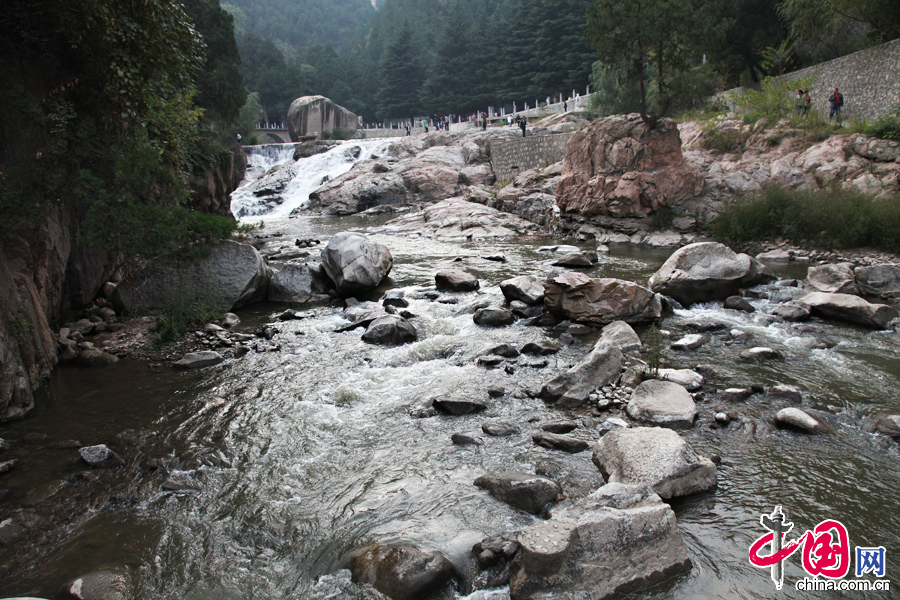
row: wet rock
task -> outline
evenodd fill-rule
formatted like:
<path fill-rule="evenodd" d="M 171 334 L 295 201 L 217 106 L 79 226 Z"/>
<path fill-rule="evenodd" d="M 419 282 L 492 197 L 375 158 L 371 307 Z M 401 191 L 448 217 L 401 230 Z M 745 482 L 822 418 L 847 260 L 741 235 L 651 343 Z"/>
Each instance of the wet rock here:
<path fill-rule="evenodd" d="M 80 351 L 74 363 L 79 366 L 89 368 L 101 367 L 118 362 L 119 357 L 95 348 L 86 348 Z"/>
<path fill-rule="evenodd" d="M 383 345 L 396 346 L 415 341 L 417 338 L 417 330 L 409 321 L 397 315 L 385 315 L 371 322 L 362 336 L 362 340 L 368 343 Z"/>
<path fill-rule="evenodd" d="M 494 398 L 498 398 L 504 396 L 506 392 L 505 388 L 496 386 L 488 388 L 487 392 L 489 397 Z"/>
<path fill-rule="evenodd" d="M 4 474 L 9 472 L 18 462 L 17 458 L 16 459 L 0 462 L 0 474 Z"/>
<path fill-rule="evenodd" d="M 900 298 L 900 266 L 894 265 L 876 265 L 856 267 L 854 274 L 860 293 L 864 295 L 885 298 Z"/>
<path fill-rule="evenodd" d="M 482 257 L 486 260 L 494 262 L 498 262 L 505 263 L 507 262 L 507 258 L 503 255 L 489 255 Z"/>
<path fill-rule="evenodd" d="M 213 323 L 208 323 L 203 326 L 202 333 L 210 333 L 214 334 L 216 333 L 225 331 L 223 327 Z"/>
<path fill-rule="evenodd" d="M 250 349 L 248 346 L 242 345 L 237 345 L 234 349 L 234 357 L 239 358 L 249 353 Z"/>
<path fill-rule="evenodd" d="M 329 278 L 321 263 L 315 262 L 314 263 L 296 264 L 290 263 L 286 264 L 274 274 L 269 284 L 268 293 L 268 299 L 273 302 L 280 302 L 302 304 L 326 304 L 331 300 L 327 293 L 331 285 Z"/>
<path fill-rule="evenodd" d="M 382 300 L 382 305 L 386 307 L 392 306 L 398 308 L 406 308 L 409 306 L 409 302 L 404 297 L 404 290 L 388 290 L 385 294 Z"/>
<path fill-rule="evenodd" d="M 300 320 L 305 318 L 305 315 L 301 312 L 294 309 L 288 309 L 278 315 L 278 320 L 282 321 L 295 320 Z"/>
<path fill-rule="evenodd" d="M 657 378 L 664 381 L 668 381 L 679 385 L 683 387 L 688 391 L 695 391 L 700 389 L 705 383 L 704 377 L 695 371 L 687 369 L 666 369 L 658 369 Z"/>
<path fill-rule="evenodd" d="M 440 239 L 465 241 L 510 238 L 518 235 L 535 233 L 539 226 L 514 215 L 456 197 L 451 197 L 455 192 L 451 192 L 434 199 L 449 198 L 426 206 L 423 210 L 399 217 L 388 222 L 378 231 L 393 234 L 410 234 L 426 236 Z M 489 165 L 474 167 L 478 171 L 477 177 L 487 182 L 487 178 L 494 179 Z M 434 176 L 433 168 L 423 172 L 423 177 L 433 182 Z M 451 187 L 459 184 L 459 173 L 452 173 Z M 465 177 L 470 178 L 472 173 L 470 168 L 470 174 Z"/>
<path fill-rule="evenodd" d="M 335 285 L 337 291 L 342 297 L 375 289 L 390 272 L 393 264 L 392 254 L 384 245 L 371 241 L 358 233 L 342 232 L 333 236 L 321 253 L 322 266 Z"/>
<path fill-rule="evenodd" d="M 808 284 L 820 292 L 859 295 L 859 290 L 857 286 L 852 263 L 840 263 L 836 264 L 827 264 L 808 268 Z"/>
<path fill-rule="evenodd" d="M 481 366 L 491 368 L 496 367 L 503 363 L 504 361 L 503 357 L 496 355 L 490 355 L 479 356 L 475 363 Z"/>
<path fill-rule="evenodd" d="M 846 294 L 815 292 L 799 298 L 798 303 L 810 310 L 812 314 L 825 318 L 846 321 L 878 329 L 886 329 L 892 320 L 896 319 L 898 315 L 897 311 L 889 306 L 870 303 L 857 296 Z"/>
<path fill-rule="evenodd" d="M 740 296 L 730 296 L 724 300 L 723 308 L 751 313 L 755 312 L 755 308 L 745 299 Z"/>
<path fill-rule="evenodd" d="M 496 422 L 487 422 L 482 425 L 482 430 L 485 434 L 496 437 L 504 437 L 520 433 L 518 429 L 511 425 L 506 423 Z"/>
<path fill-rule="evenodd" d="M 626 410 L 631 419 L 665 427 L 682 428 L 690 428 L 697 415 L 697 408 L 692 398 L 685 388 L 675 383 L 657 380 L 647 380 L 640 384 L 633 392 Z"/>
<path fill-rule="evenodd" d="M 110 468 L 124 465 L 124 461 L 104 444 L 91 446 L 79 448 L 80 457 L 91 466 L 98 468 Z"/>
<path fill-rule="evenodd" d="M 435 281 L 437 289 L 443 289 L 458 292 L 466 292 L 478 290 L 480 286 L 479 280 L 475 276 L 463 271 L 455 269 L 449 269 L 438 272 L 435 276 Z"/>
<path fill-rule="evenodd" d="M 517 534 L 499 534 L 497 535 L 489 536 L 473 546 L 472 553 L 477 557 L 479 565 L 482 569 L 489 568 L 495 565 L 499 562 L 512 560 L 519 550 L 519 545 L 516 539 Z"/>
<path fill-rule="evenodd" d="M 362 327 L 368 328 L 373 322 L 388 314 L 383 308 L 379 307 L 377 309 L 357 315 L 351 314 L 349 315 L 352 320 L 350 324 L 339 328 L 334 331 L 337 333 L 341 333 Z"/>
<path fill-rule="evenodd" d="M 8 518 L 0 522 L 0 546 L 8 546 L 17 539 L 25 532 L 25 528 L 15 522 L 13 518 Z"/>
<path fill-rule="evenodd" d="M 567 371 L 555 377 L 544 385 L 541 390 L 539 396 L 546 401 L 562 407 L 568 407 L 577 406 L 584 403 L 593 390 L 608 384 L 616 379 L 621 371 L 623 358 L 620 349 L 604 344 L 602 336 L 588 355 Z"/>
<path fill-rule="evenodd" d="M 162 491 L 178 493 L 193 493 L 201 491 L 201 487 L 194 482 L 184 478 L 178 477 L 169 477 L 161 486 Z"/>
<path fill-rule="evenodd" d="M 578 428 L 579 423 L 574 421 L 553 421 L 543 424 L 541 427 L 542 430 L 552 433 L 561 434 L 566 434 Z"/>
<path fill-rule="evenodd" d="M 554 354 L 559 352 L 560 346 L 551 342 L 537 342 L 539 343 L 529 342 L 522 347 L 521 354 L 538 355 L 542 356 Z"/>
<path fill-rule="evenodd" d="M 221 326 L 227 329 L 232 329 L 240 323 L 240 319 L 235 313 L 228 312 L 224 316 L 221 322 Z"/>
<path fill-rule="evenodd" d="M 785 264 L 790 262 L 790 254 L 788 251 L 780 249 L 776 249 L 770 251 L 757 254 L 755 259 L 767 264 Z"/>
<path fill-rule="evenodd" d="M 625 421 L 617 417 L 611 417 L 606 419 L 603 423 L 598 426 L 598 430 L 601 436 L 612 431 L 617 429 L 630 427 L 630 425 Z"/>
<path fill-rule="evenodd" d="M 753 390 L 746 388 L 728 388 L 720 392 L 720 398 L 726 402 L 742 402 L 748 400 L 753 394 Z"/>
<path fill-rule="evenodd" d="M 561 487 L 554 481 L 539 476 L 518 472 L 509 472 L 505 473 L 489 473 L 478 478 L 474 481 L 474 485 L 487 491 L 493 497 L 514 507 L 532 514 L 540 514 L 546 505 L 556 501 L 558 495 L 562 493 Z"/>
<path fill-rule="evenodd" d="M 389 547 L 376 544 L 351 554 L 348 564 L 354 582 L 370 584 L 377 590 L 393 600 L 416 600 L 427 597 L 443 588 L 457 573 L 451 562 L 441 552 L 427 552 L 411 546 L 399 546 Z"/>
<path fill-rule="evenodd" d="M 539 304 L 544 301 L 544 289 L 543 282 L 538 278 L 533 276 L 525 275 L 503 281 L 499 284 L 503 295 L 510 301 L 517 300 L 530 305 Z"/>
<path fill-rule="evenodd" d="M 896 440 L 900 440 L 900 415 L 892 414 L 880 415 L 875 422 L 875 431 L 884 435 L 886 435 Z"/>
<path fill-rule="evenodd" d="M 552 598 L 579 598 L 604 599 L 627 591 L 633 594 L 690 568 L 691 562 L 671 508 L 647 488 L 611 483 L 564 508 L 554 510 L 552 519 L 534 524 L 518 534 L 520 549 L 511 566 L 510 597 L 517 600 Z"/>
<path fill-rule="evenodd" d="M 712 489 L 717 485 L 717 468 L 709 459 L 698 457 L 693 449 L 673 430 L 661 427 L 634 427 L 610 431 L 595 445 L 592 460 L 609 482 L 649 486 L 664 499 L 687 495 Z"/>
<path fill-rule="evenodd" d="M 715 414 L 714 419 L 716 422 L 722 425 L 727 425 L 731 419 L 728 414 L 721 412 Z"/>
<path fill-rule="evenodd" d="M 520 318 L 527 319 L 538 317 L 543 314 L 543 307 L 536 305 L 529 305 L 518 300 L 513 300 L 509 302 L 509 309 L 516 316 Z"/>
<path fill-rule="evenodd" d="M 818 420 L 799 408 L 793 407 L 788 407 L 779 411 L 775 416 L 775 423 L 778 427 L 795 429 L 812 434 L 822 434 L 831 432 L 832 428 L 828 425 Z"/>
<path fill-rule="evenodd" d="M 473 316 L 474 322 L 479 325 L 489 327 L 499 327 L 511 325 L 515 320 L 514 315 L 509 311 L 505 309 L 492 307 L 477 309 Z"/>
<path fill-rule="evenodd" d="M 566 329 L 566 333 L 574 336 L 576 335 L 580 336 L 587 335 L 595 331 L 590 327 L 586 325 L 582 324 L 574 323 L 576 324 L 570 324 Z"/>
<path fill-rule="evenodd" d="M 782 354 L 776 350 L 766 347 L 756 347 L 747 349 L 740 352 L 739 357 L 744 360 L 780 360 L 784 358 Z"/>
<path fill-rule="evenodd" d="M 767 399 L 771 401 L 776 401 L 785 402 L 793 404 L 798 404 L 802 402 L 802 395 L 800 390 L 796 387 L 780 384 L 769 388 L 766 394 Z"/>
<path fill-rule="evenodd" d="M 624 354 L 640 350 L 642 346 L 641 340 L 632 327 L 627 323 L 623 321 L 614 321 L 603 328 L 600 340 L 607 345 L 617 347 Z"/>
<path fill-rule="evenodd" d="M 173 367 L 180 369 L 188 369 L 201 368 L 218 364 L 224 361 L 224 358 L 218 353 L 214 351 L 200 351 L 185 354 L 183 358 L 173 364 Z"/>
<path fill-rule="evenodd" d="M 79 600 L 130 600 L 135 597 L 132 579 L 127 571 L 120 569 L 94 571 L 67 582 L 65 589 L 67 597 Z"/>
<path fill-rule="evenodd" d="M 692 351 L 698 349 L 709 342 L 709 337 L 703 334 L 688 334 L 671 344 L 671 349 L 679 351 Z"/>
<path fill-rule="evenodd" d="M 581 273 L 567 271 L 548 278 L 544 284 L 545 302 L 548 309 L 559 317 L 587 324 L 607 324 L 617 320 L 629 323 L 647 322 L 657 320 L 662 314 L 662 299 L 645 287 L 625 280 L 610 278 L 591 278 Z"/>
<path fill-rule="evenodd" d="M 594 260 L 591 260 L 592 257 L 585 253 L 581 252 L 567 254 L 555 261 L 552 265 L 562 267 L 583 269 L 592 268 L 596 262 L 596 255 L 593 256 Z"/>
<path fill-rule="evenodd" d="M 538 445 L 545 448 L 559 450 L 569 453 L 578 453 L 588 449 L 588 443 L 570 436 L 541 431 L 534 434 L 532 437 L 533 442 Z"/>
<path fill-rule="evenodd" d="M 489 350 L 489 354 L 492 354 L 504 357 L 505 358 L 515 358 L 519 356 L 520 352 L 513 346 L 509 344 L 502 344 Z"/>
<path fill-rule="evenodd" d="M 701 242 L 688 245 L 676 250 L 655 274 L 650 278 L 649 287 L 655 292 L 667 295 L 684 305 L 723 299 L 735 294 L 742 288 L 774 281 L 775 277 L 769 268 L 746 254 L 737 254 L 726 246 L 713 242 Z"/>
<path fill-rule="evenodd" d="M 810 314 L 809 310 L 801 306 L 794 304 L 785 304 L 774 309 L 771 314 L 782 318 L 787 321 L 794 322 L 804 321 L 809 318 Z"/>
<path fill-rule="evenodd" d="M 451 435 L 451 440 L 453 444 L 462 446 L 467 445 L 481 445 L 482 441 L 478 438 L 464 434 L 455 433 Z"/>
<path fill-rule="evenodd" d="M 459 416 L 487 409 L 485 404 L 478 400 L 473 400 L 457 397 L 445 397 L 439 398 L 433 400 L 433 406 L 440 411 L 452 415 Z"/>

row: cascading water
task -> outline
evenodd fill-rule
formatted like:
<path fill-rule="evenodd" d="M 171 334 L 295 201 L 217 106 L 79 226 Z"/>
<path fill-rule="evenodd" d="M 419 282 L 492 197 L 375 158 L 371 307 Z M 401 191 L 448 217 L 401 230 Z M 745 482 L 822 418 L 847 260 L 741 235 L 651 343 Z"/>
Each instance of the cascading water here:
<path fill-rule="evenodd" d="M 292 211 L 305 205 L 309 198 L 309 194 L 325 183 L 347 172 L 357 161 L 385 155 L 393 140 L 343 142 L 326 152 L 294 161 L 293 157 L 296 144 L 271 144 L 251 150 L 248 156 L 248 170 L 239 188 L 231 194 L 231 206 L 233 214 L 244 222 L 254 222 L 271 218 L 282 218 L 290 215 Z"/>

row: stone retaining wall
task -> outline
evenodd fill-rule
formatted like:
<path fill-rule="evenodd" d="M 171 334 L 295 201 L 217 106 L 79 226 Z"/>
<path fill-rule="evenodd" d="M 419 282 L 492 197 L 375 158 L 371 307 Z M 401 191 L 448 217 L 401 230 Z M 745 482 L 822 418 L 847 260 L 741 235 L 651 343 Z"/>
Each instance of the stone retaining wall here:
<path fill-rule="evenodd" d="M 539 167 L 543 167 L 562 160 L 565 156 L 567 145 L 574 132 L 568 132 L 520 138 L 512 141 L 494 142 L 491 147 L 491 162 L 497 181 L 512 181 L 522 171 Z"/>
<path fill-rule="evenodd" d="M 796 80 L 812 75 L 816 80 L 811 92 L 814 106 L 827 116 L 830 108 L 828 98 L 836 86 L 844 96 L 843 117 L 872 121 L 880 116 L 892 113 L 900 106 L 900 38 L 882 45 L 864 50 L 779 77 L 780 80 Z"/>

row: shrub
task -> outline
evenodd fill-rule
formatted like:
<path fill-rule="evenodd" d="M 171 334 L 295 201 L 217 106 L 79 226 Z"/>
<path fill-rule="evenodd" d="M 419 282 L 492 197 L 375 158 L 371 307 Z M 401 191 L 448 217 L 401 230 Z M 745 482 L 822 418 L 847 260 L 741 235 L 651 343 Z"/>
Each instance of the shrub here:
<path fill-rule="evenodd" d="M 196 328 L 208 322 L 220 319 L 223 315 L 221 310 L 217 309 L 211 301 L 200 290 L 180 289 L 173 294 L 168 304 L 162 311 L 153 328 L 155 335 L 154 344 L 161 346 L 176 341 Z"/>
<path fill-rule="evenodd" d="M 767 118 L 774 122 L 784 118 L 789 118 L 795 115 L 797 102 L 796 93 L 797 88 L 806 90 L 812 88 L 815 82 L 815 77 L 806 77 L 796 80 L 779 80 L 771 78 L 763 79 L 759 91 L 750 89 L 735 94 L 733 100 L 743 113 L 746 120 L 753 123 L 761 118 Z M 810 114 L 816 111 L 811 109 Z"/>
<path fill-rule="evenodd" d="M 700 146 L 708 150 L 717 150 L 723 152 L 738 152 L 743 150 L 746 139 L 740 131 L 732 130 L 723 130 L 717 127 L 715 122 L 711 122 L 704 126 L 703 130 L 704 134 L 700 142 Z"/>
<path fill-rule="evenodd" d="M 789 190 L 771 187 L 756 195 L 736 198 L 710 224 L 712 235 L 722 242 L 764 241 L 768 239 L 783 238 L 825 248 L 846 248 L 869 247 L 886 251 L 900 251 L 900 197 L 874 199 L 857 191 L 838 189 L 811 191 Z"/>
<path fill-rule="evenodd" d="M 881 117 L 872 124 L 863 127 L 861 132 L 873 137 L 891 140 L 900 141 L 900 107 L 891 115 L 886 115 Z"/>

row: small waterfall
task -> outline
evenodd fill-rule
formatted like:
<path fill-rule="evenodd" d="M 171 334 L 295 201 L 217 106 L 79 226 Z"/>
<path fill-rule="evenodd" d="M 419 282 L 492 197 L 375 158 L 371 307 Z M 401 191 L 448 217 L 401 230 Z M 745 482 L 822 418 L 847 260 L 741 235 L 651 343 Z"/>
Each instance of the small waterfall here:
<path fill-rule="evenodd" d="M 231 210 L 242 221 L 258 221 L 266 219 L 287 217 L 294 210 L 308 203 L 309 194 L 324 184 L 348 171 L 357 161 L 383 156 L 393 140 L 385 140 L 355 141 L 342 143 L 323 153 L 293 161 L 293 155 L 296 144 L 273 144 L 244 148 L 248 155 L 248 168 L 244 179 L 239 187 L 231 194 Z"/>

